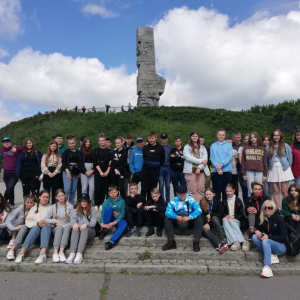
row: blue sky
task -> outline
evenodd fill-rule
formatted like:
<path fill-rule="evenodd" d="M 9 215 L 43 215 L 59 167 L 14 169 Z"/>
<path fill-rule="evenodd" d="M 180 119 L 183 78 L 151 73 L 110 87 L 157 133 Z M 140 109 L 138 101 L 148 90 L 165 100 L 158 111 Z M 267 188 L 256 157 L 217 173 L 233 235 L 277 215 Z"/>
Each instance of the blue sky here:
<path fill-rule="evenodd" d="M 156 56 L 158 62 L 157 71 L 167 78 L 166 92 L 161 99 L 161 105 L 191 105 L 217 107 L 232 109 L 248 108 L 256 102 L 266 104 L 297 97 L 300 91 L 294 87 L 298 85 L 299 78 L 288 70 L 300 57 L 292 48 L 298 46 L 295 42 L 295 37 L 299 35 L 299 1 L 241 0 L 195 1 L 165 0 L 22 0 L 0 0 L 0 109 L 7 115 L 1 118 L 0 127 L 11 121 L 42 111 L 68 106 L 83 105 L 101 107 L 109 102 L 114 106 L 129 103 L 136 104 L 135 81 L 136 74 L 135 37 L 137 27 L 150 26 L 155 28 Z M 253 64 L 260 68 L 265 61 L 266 43 L 257 43 L 260 38 L 267 42 L 267 47 L 271 51 L 273 62 L 282 61 L 282 57 L 290 56 L 292 61 L 286 61 L 284 66 L 280 66 L 271 72 L 267 71 L 273 63 L 267 64 L 256 74 Z M 237 83 L 238 77 L 230 82 L 225 74 L 239 72 L 239 65 L 249 69 L 245 74 L 245 79 Z M 253 87 L 248 83 L 246 73 L 256 78 L 261 77 L 259 82 L 265 86 L 256 88 L 260 93 L 253 93 Z M 292 82 L 292 87 L 287 88 L 278 90 L 278 82 Z M 282 51 L 278 46 L 291 40 L 291 49 L 285 44 Z M 195 72 L 187 71 L 197 66 L 198 78 L 193 78 Z M 197 88 L 197 79 L 204 82 L 201 91 Z M 276 35 L 271 29 L 275 21 L 277 30 Z M 219 51 L 215 51 L 218 46 L 224 50 L 221 58 Z M 234 60 L 229 59 L 236 50 L 237 54 Z M 248 36 L 251 40 L 242 41 L 244 36 Z M 249 94 L 253 96 L 253 101 L 246 98 Z M 101 79 L 97 87 L 97 73 Z M 248 103 L 242 103 L 237 99 L 245 99 Z M 249 55 L 250 64 L 244 59 Z M 185 43 L 190 43 L 188 48 L 183 47 Z M 226 49 L 231 49 L 227 57 Z M 253 49 L 258 52 L 253 56 Z"/>

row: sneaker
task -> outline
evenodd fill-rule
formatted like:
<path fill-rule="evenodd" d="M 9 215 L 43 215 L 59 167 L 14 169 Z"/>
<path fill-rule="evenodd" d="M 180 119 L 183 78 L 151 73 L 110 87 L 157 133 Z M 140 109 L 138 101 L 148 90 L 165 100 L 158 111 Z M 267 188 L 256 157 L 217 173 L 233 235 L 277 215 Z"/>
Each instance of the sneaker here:
<path fill-rule="evenodd" d="M 15 263 L 18 264 L 20 264 L 24 259 L 24 254 L 20 252 L 17 256 L 16 260 L 15 258 Z"/>
<path fill-rule="evenodd" d="M 200 245 L 199 241 L 194 241 L 193 244 L 193 251 L 196 252 L 200 252 Z"/>
<path fill-rule="evenodd" d="M 105 250 L 109 250 L 113 248 L 114 244 L 109 241 L 110 242 L 106 242 L 105 245 Z"/>
<path fill-rule="evenodd" d="M 169 239 L 167 244 L 165 244 L 162 248 L 163 251 L 172 250 L 170 249 L 175 249 L 177 248 L 176 243 L 174 239 Z"/>
<path fill-rule="evenodd" d="M 7 246 L 7 249 L 11 249 L 13 245 L 14 240 L 12 238 Z"/>
<path fill-rule="evenodd" d="M 275 264 L 279 263 L 279 260 L 277 255 L 271 255 L 271 264 Z"/>
<path fill-rule="evenodd" d="M 269 278 L 274 276 L 272 271 L 270 267 L 268 266 L 264 266 L 262 270 L 262 272 L 260 276 L 263 278 Z"/>
<path fill-rule="evenodd" d="M 104 239 L 107 234 L 107 230 L 101 230 L 99 235 L 99 239 L 102 240 Z"/>
<path fill-rule="evenodd" d="M 99 206 L 99 211 L 102 211 L 102 205 Z"/>
<path fill-rule="evenodd" d="M 99 207 L 97 206 L 94 207 L 97 212 L 99 211 Z"/>
<path fill-rule="evenodd" d="M 59 258 L 60 262 L 66 262 L 66 258 L 64 253 L 59 253 L 58 256 L 59 254 Z"/>
<path fill-rule="evenodd" d="M 58 253 L 54 253 L 52 257 L 54 263 L 56 263 L 60 261 L 59 254 Z"/>
<path fill-rule="evenodd" d="M 157 228 L 156 233 L 158 237 L 162 237 L 162 229 L 161 228 Z"/>
<path fill-rule="evenodd" d="M 46 261 L 47 259 L 47 258 L 46 254 L 40 253 L 39 257 L 35 260 L 35 264 L 40 264 Z"/>
<path fill-rule="evenodd" d="M 146 232 L 146 237 L 152 236 L 154 233 L 154 228 L 153 227 L 149 227 L 147 234 Z"/>
<path fill-rule="evenodd" d="M 75 259 L 74 260 L 74 264 L 80 264 L 82 262 L 83 258 L 82 254 L 81 253 L 77 253 Z"/>
<path fill-rule="evenodd" d="M 14 251 L 10 250 L 9 252 L 8 250 L 7 257 L 6 255 L 7 260 L 15 260 L 15 258 Z"/>
<path fill-rule="evenodd" d="M 72 264 L 75 257 L 75 253 L 70 253 L 70 254 L 66 261 L 64 262 L 67 264 Z"/>
<path fill-rule="evenodd" d="M 243 243 L 242 247 L 242 251 L 244 252 L 248 252 L 250 249 L 250 245 L 249 241 L 245 240 Z"/>
<path fill-rule="evenodd" d="M 223 241 L 218 245 L 218 250 L 220 254 L 222 254 L 228 250 L 228 244 Z"/>
<path fill-rule="evenodd" d="M 128 228 L 128 230 L 126 234 L 126 237 L 130 237 L 134 232 L 134 229 L 132 228 Z"/>
<path fill-rule="evenodd" d="M 231 249 L 230 247 L 231 251 L 236 251 L 241 249 L 241 246 L 239 242 L 235 242 L 231 245 Z"/>
<path fill-rule="evenodd" d="M 141 231 L 139 227 L 136 227 L 135 234 L 137 236 L 141 236 Z"/>

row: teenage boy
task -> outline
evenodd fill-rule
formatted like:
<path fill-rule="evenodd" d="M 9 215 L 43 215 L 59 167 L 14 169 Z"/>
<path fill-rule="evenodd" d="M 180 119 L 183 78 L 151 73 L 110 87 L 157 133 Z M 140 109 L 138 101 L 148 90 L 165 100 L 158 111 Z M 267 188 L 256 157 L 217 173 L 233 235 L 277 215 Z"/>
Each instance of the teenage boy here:
<path fill-rule="evenodd" d="M 54 139 L 56 142 L 57 143 L 59 152 L 62 157 L 63 152 L 69 148 L 63 144 L 63 138 L 61 134 L 57 134 L 54 138 Z"/>
<path fill-rule="evenodd" d="M 150 131 L 147 136 L 148 140 L 148 144 L 143 147 L 143 165 L 141 173 L 141 194 L 149 199 L 151 190 L 157 186 L 160 173 L 160 167 L 164 164 L 165 158 L 165 154 L 164 147 L 157 143 L 157 136 L 154 131 Z"/>
<path fill-rule="evenodd" d="M 234 187 L 235 191 L 235 194 L 238 198 L 238 182 L 237 167 L 236 167 L 238 163 L 238 152 L 233 147 L 232 152 L 232 158 L 231 162 L 232 166 L 232 177 L 231 182 Z M 233 138 L 229 137 L 225 139 L 227 140 L 226 141 L 232 145 L 233 143 L 232 139 Z"/>
<path fill-rule="evenodd" d="M 131 182 L 134 182 L 138 184 L 141 180 L 141 172 L 143 165 L 143 155 L 142 150 L 144 146 L 144 141 L 143 137 L 137 137 L 136 142 L 137 144 L 137 148 L 133 149 L 133 150 L 130 157 L 129 163 L 130 171 L 132 175 Z"/>
<path fill-rule="evenodd" d="M 6 187 L 6 190 L 4 194 L 4 198 L 8 201 L 9 201 L 11 205 L 14 205 L 15 196 L 14 194 L 14 190 L 15 186 L 18 181 L 17 177 L 16 176 L 16 164 L 18 156 L 23 150 L 23 146 L 18 146 L 12 145 L 12 141 L 10 137 L 4 137 L 2 140 L 3 147 L 1 148 L 0 149 L 0 153 L 2 154 L 3 164 L 2 162 L 2 167 L 4 171 L 3 179 L 5 183 Z"/>
<path fill-rule="evenodd" d="M 170 153 L 170 159 L 171 179 L 174 190 L 174 195 L 176 195 L 176 190 L 179 185 L 185 185 L 186 187 L 186 182 L 184 177 L 183 170 L 184 162 L 183 149 L 181 146 L 182 141 L 180 136 L 176 136 L 175 139 L 175 148 L 172 149 Z"/>
<path fill-rule="evenodd" d="M 125 216 L 125 202 L 119 194 L 117 187 L 112 185 L 108 188 L 108 192 L 109 196 L 104 202 L 102 206 L 102 210 L 101 214 L 100 225 L 103 230 L 100 233 L 99 238 L 100 240 L 104 239 L 107 234 L 107 231 L 115 226 L 117 229 L 111 237 L 109 241 L 105 243 L 105 250 L 109 250 L 113 248 L 113 247 L 117 241 L 121 236 L 125 230 L 127 226 L 127 222 L 124 220 Z"/>
<path fill-rule="evenodd" d="M 172 249 L 176 249 L 176 244 L 174 236 L 174 226 L 182 230 L 185 230 L 189 228 L 194 228 L 193 252 L 200 252 L 200 239 L 202 234 L 203 222 L 203 218 L 201 217 L 202 211 L 197 201 L 193 198 L 192 194 L 187 193 L 187 187 L 182 185 L 177 187 L 177 196 L 169 202 L 166 210 L 165 219 L 165 228 L 168 241 L 169 242 L 162 247 L 164 251 Z"/>
<path fill-rule="evenodd" d="M 125 198 L 125 205 L 126 219 L 128 226 L 128 231 L 125 237 L 129 237 L 135 232 L 136 237 L 137 236 L 141 236 L 141 228 L 143 224 L 143 207 L 146 202 L 146 200 L 144 196 L 138 194 L 138 185 L 135 183 L 130 183 L 129 188 L 130 195 Z M 134 215 L 136 219 L 136 228 L 134 231 Z"/>
<path fill-rule="evenodd" d="M 162 237 L 162 230 L 164 222 L 164 218 L 166 209 L 166 204 L 164 200 L 162 199 L 158 189 L 154 187 L 151 191 L 151 197 L 146 203 L 144 207 L 144 219 L 145 219 L 148 226 L 148 231 L 146 234 L 147 237 L 153 235 L 154 233 L 154 225 L 158 224 L 157 225 L 157 230 L 156 232 L 158 237 Z"/>
<path fill-rule="evenodd" d="M 109 149 L 109 150 L 111 154 L 114 150 L 115 149 L 111 148 L 111 142 L 110 138 L 107 137 L 106 140 L 106 148 Z"/>
<path fill-rule="evenodd" d="M 159 187 L 160 193 L 162 197 L 166 202 L 167 204 L 170 200 L 170 177 L 171 173 L 170 166 L 170 155 L 172 148 L 168 143 L 168 136 L 166 133 L 162 133 L 160 137 L 161 143 L 164 148 L 165 156 L 164 163 L 160 170 L 159 183 Z M 166 193 L 164 196 L 164 188 L 165 186 Z"/>

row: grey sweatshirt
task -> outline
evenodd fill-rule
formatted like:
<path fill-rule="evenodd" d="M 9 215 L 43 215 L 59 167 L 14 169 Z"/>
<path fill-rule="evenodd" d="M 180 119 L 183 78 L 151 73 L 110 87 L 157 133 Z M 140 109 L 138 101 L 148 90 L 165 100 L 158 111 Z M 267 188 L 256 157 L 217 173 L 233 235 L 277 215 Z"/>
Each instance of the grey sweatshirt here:
<path fill-rule="evenodd" d="M 80 216 L 77 215 L 77 210 L 74 209 L 71 215 L 71 221 L 70 223 L 72 227 L 76 222 L 79 226 L 80 226 L 84 224 L 87 224 L 88 227 L 93 228 L 94 228 L 96 224 L 97 214 L 97 213 L 94 207 L 92 207 L 91 215 L 87 217 L 86 216 L 84 213 Z"/>
<path fill-rule="evenodd" d="M 13 231 L 15 227 L 15 225 L 14 225 L 18 220 L 22 220 L 22 224 L 25 224 L 24 213 L 24 205 L 20 205 L 22 206 L 17 207 L 13 212 L 9 214 L 6 220 L 6 226 L 9 231 Z M 29 211 L 27 211 L 25 217 L 25 219 L 27 215 Z"/>
<path fill-rule="evenodd" d="M 53 204 L 47 211 L 46 215 L 44 219 L 45 221 L 53 226 L 55 225 L 57 220 L 59 221 L 62 222 L 63 226 L 71 222 L 70 221 L 71 215 L 74 209 L 72 205 L 68 202 L 66 203 L 67 207 L 64 206 L 59 203 L 57 203 L 57 212 L 56 211 L 56 204 Z M 65 215 L 66 211 L 68 217 L 66 221 L 65 219 Z M 57 213 L 57 218 L 57 219 L 55 217 Z"/>

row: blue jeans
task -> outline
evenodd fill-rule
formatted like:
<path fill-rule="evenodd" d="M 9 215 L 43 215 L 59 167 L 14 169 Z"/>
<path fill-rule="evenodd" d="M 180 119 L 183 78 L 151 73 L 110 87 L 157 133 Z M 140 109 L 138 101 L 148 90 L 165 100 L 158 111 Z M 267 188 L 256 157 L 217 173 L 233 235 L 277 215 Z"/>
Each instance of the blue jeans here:
<path fill-rule="evenodd" d="M 285 251 L 287 250 L 285 245 L 284 244 L 270 239 L 266 239 L 262 241 L 258 239 L 258 238 L 255 233 L 252 237 L 252 240 L 255 245 L 263 251 L 264 255 L 264 265 L 271 266 L 271 255 L 273 254 L 278 255 L 282 255 L 287 252 Z"/>
<path fill-rule="evenodd" d="M 159 181 L 159 189 L 162 199 L 163 199 L 168 203 L 170 200 L 170 173 L 171 175 L 170 167 L 166 167 L 162 166 L 160 170 Z M 166 190 L 166 194 L 164 198 L 164 195 L 164 186 Z"/>
<path fill-rule="evenodd" d="M 240 224 L 239 220 L 235 219 L 229 222 L 227 219 L 223 219 L 223 227 L 225 231 L 226 236 L 229 244 L 234 244 L 232 243 L 237 242 L 242 243 L 244 240 L 242 233 L 240 229 Z"/>
<path fill-rule="evenodd" d="M 40 236 L 40 248 L 48 248 L 48 246 L 52 231 L 52 227 L 50 225 L 46 225 L 40 228 L 39 226 L 35 226 L 31 228 L 26 238 L 22 247 L 22 248 L 27 249 L 34 243 L 39 236 Z"/>
<path fill-rule="evenodd" d="M 64 170 L 63 172 L 63 176 L 64 190 L 66 193 L 66 198 L 69 203 L 73 205 L 74 203 L 76 191 L 78 180 L 77 176 L 71 173 L 72 178 L 70 181 L 67 177 L 67 174 Z"/>
<path fill-rule="evenodd" d="M 300 178 L 294 178 L 294 182 L 299 186 L 300 186 Z"/>
<path fill-rule="evenodd" d="M 171 170 L 171 171 L 170 175 L 174 191 L 174 197 L 176 194 L 176 190 L 179 185 L 183 185 L 186 186 L 186 183 L 185 178 L 183 172 Z"/>
<path fill-rule="evenodd" d="M 117 229 L 110 239 L 110 242 L 114 244 L 116 243 L 116 242 L 121 236 L 124 231 L 127 227 L 127 222 L 124 220 L 122 220 L 116 224 L 116 227 Z M 104 218 L 103 223 L 106 225 L 116 220 L 116 218 L 114 218 L 113 209 L 111 206 L 107 206 L 105 209 L 104 214 Z"/>
<path fill-rule="evenodd" d="M 263 183 L 263 172 L 258 172 L 247 170 L 246 169 L 247 182 L 248 194 L 248 198 L 251 194 L 252 190 L 251 185 L 253 181 L 254 181 L 258 182 Z"/>

